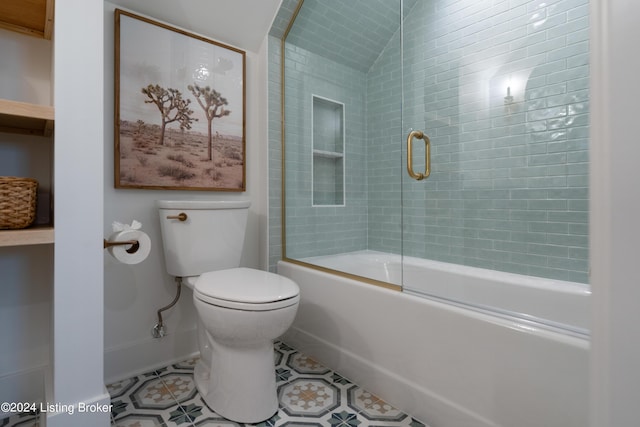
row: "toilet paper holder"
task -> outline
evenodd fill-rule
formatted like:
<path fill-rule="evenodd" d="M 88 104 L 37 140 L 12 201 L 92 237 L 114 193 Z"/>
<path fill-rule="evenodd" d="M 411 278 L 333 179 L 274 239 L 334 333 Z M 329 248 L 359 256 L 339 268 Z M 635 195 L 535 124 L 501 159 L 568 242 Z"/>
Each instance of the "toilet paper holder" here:
<path fill-rule="evenodd" d="M 140 247 L 138 240 L 120 241 L 107 241 L 106 239 L 102 239 L 104 240 L 103 247 L 104 249 L 115 246 L 130 245 L 131 245 L 131 247 L 126 249 L 126 253 L 132 254 L 136 252 Z"/>

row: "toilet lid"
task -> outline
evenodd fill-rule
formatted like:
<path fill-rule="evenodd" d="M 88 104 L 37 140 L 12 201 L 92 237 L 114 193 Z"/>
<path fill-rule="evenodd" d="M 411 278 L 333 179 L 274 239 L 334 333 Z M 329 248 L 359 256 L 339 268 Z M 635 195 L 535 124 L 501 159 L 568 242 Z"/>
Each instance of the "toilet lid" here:
<path fill-rule="evenodd" d="M 255 304 L 263 304 L 290 299 L 299 295 L 298 285 L 290 279 L 276 274 L 259 270 L 246 268 L 234 268 L 232 269 L 222 270 L 203 273 L 195 283 L 195 289 L 200 295 L 226 301 Z"/>

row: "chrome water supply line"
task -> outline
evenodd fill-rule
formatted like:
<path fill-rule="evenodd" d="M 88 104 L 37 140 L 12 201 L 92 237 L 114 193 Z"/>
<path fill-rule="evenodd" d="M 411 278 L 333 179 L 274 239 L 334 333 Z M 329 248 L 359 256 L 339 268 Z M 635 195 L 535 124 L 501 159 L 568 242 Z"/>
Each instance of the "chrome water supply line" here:
<path fill-rule="evenodd" d="M 164 325 L 162 316 L 162 312 L 167 310 L 173 307 L 178 301 L 180 297 L 181 293 L 182 281 L 182 277 L 176 277 L 175 279 L 177 288 L 177 292 L 175 297 L 173 301 L 168 305 L 159 309 L 157 312 L 158 319 L 158 323 L 153 327 L 151 333 L 153 338 L 163 338 L 166 334 L 166 330 Z"/>

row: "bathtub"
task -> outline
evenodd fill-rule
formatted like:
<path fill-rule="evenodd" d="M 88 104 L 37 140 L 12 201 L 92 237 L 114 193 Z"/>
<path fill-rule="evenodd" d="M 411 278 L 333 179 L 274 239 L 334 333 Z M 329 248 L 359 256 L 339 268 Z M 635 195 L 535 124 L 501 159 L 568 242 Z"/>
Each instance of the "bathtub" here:
<path fill-rule="evenodd" d="M 368 250 L 347 253 L 303 258 L 302 262 L 403 287 L 405 293 L 426 297 L 501 316 L 518 317 L 521 321 L 535 323 L 535 326 L 584 337 L 589 336 L 590 286 L 580 283 L 534 277 L 454 264 Z"/>
<path fill-rule="evenodd" d="M 284 340 L 431 427 L 582 427 L 588 424 L 588 348 L 587 322 L 589 293 L 584 285 L 533 278 L 404 257 L 405 292 L 400 292 L 316 269 L 293 261 L 279 261 L 278 273 L 295 280 L 301 288 L 301 300 L 298 315 Z M 398 256 L 367 251 L 347 255 L 309 258 L 305 260 L 329 268 L 399 284 L 401 270 Z M 449 292 L 437 297 L 426 297 L 438 286 Z M 469 304 L 462 305 L 454 302 L 461 294 Z M 500 311 L 492 310 L 499 302 L 502 307 Z"/>

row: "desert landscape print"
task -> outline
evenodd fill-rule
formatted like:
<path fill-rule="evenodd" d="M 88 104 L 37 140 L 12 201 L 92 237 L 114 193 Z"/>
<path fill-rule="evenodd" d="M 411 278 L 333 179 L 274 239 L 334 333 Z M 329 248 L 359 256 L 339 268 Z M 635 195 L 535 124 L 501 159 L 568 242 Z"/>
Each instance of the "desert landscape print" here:
<path fill-rule="evenodd" d="M 116 61 L 120 72 L 116 77 L 117 103 L 116 107 L 115 184 L 117 188 L 132 188 L 245 191 L 244 86 L 244 52 L 169 27 L 122 11 L 117 11 L 116 26 Z"/>

